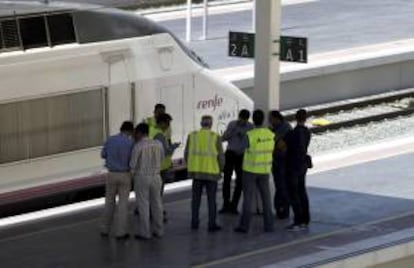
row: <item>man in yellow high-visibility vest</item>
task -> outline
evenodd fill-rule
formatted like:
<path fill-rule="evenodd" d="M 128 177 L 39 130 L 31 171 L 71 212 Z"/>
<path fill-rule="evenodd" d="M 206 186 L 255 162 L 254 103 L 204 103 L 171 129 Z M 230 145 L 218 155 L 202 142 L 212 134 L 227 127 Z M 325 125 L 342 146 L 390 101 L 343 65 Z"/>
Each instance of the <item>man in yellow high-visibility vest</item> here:
<path fill-rule="evenodd" d="M 150 130 L 156 128 L 157 128 L 157 119 L 162 115 L 166 113 L 166 109 L 165 105 L 161 103 L 157 103 L 154 108 L 153 115 L 153 116 L 145 118 L 143 121 L 143 122 L 148 124 L 150 128 Z M 171 127 L 169 126 L 165 133 L 166 136 L 169 141 L 171 140 L 172 130 L 171 132 Z"/>
<path fill-rule="evenodd" d="M 150 127 L 149 137 L 160 142 L 162 145 L 164 152 L 164 158 L 161 164 L 160 171 L 161 176 L 162 180 L 161 195 L 163 195 L 165 183 L 168 181 L 168 173 L 172 165 L 172 157 L 175 150 L 179 147 L 180 143 L 171 144 L 170 140 L 169 140 L 167 132 L 170 127 L 170 122 L 172 121 L 172 117 L 169 114 L 165 113 L 157 116 L 157 125 L 154 127 Z M 164 221 L 167 221 L 167 217 L 164 209 Z"/>
<path fill-rule="evenodd" d="M 269 176 L 272 166 L 272 157 L 274 146 L 274 133 L 262 125 L 266 116 L 262 110 L 255 110 L 253 114 L 253 121 L 255 128 L 247 132 L 246 143 L 247 148 L 245 152 L 243 163 L 243 173 L 242 180 L 243 196 L 244 196 L 242 213 L 238 227 L 233 231 L 241 233 L 248 233 L 253 212 L 252 204 L 255 197 L 256 188 L 259 191 L 262 202 L 264 222 L 264 232 L 270 232 L 274 231 L 274 218 L 273 220 L 269 183 Z"/>
<path fill-rule="evenodd" d="M 221 226 L 217 225 L 216 218 L 217 211 L 216 202 L 216 195 L 218 182 L 221 177 L 221 173 L 224 167 L 224 156 L 221 139 L 219 135 L 211 130 L 213 122 L 212 117 L 207 115 L 202 117 L 200 130 L 192 132 L 188 137 L 184 155 L 186 160 L 189 177 L 193 179 L 192 192 L 192 219 L 191 226 L 194 230 L 199 228 L 199 208 L 200 208 L 202 192 L 204 187 L 206 188 L 208 203 L 209 218 L 208 229 L 209 232 L 215 232 L 221 230 Z"/>

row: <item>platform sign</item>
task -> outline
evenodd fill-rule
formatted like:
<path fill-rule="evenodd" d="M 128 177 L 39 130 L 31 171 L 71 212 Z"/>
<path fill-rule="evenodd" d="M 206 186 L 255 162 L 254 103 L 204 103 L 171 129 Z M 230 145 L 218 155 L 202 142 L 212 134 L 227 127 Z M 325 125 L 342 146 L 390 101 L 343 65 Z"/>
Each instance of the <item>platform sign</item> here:
<path fill-rule="evenodd" d="M 255 44 L 255 34 L 253 33 L 241 32 L 231 32 L 230 30 L 229 35 L 228 55 L 232 57 L 253 58 L 254 58 Z"/>
<path fill-rule="evenodd" d="M 303 63 L 307 63 L 307 38 L 300 37 L 282 36 L 281 35 L 280 42 L 280 60 L 283 61 Z"/>

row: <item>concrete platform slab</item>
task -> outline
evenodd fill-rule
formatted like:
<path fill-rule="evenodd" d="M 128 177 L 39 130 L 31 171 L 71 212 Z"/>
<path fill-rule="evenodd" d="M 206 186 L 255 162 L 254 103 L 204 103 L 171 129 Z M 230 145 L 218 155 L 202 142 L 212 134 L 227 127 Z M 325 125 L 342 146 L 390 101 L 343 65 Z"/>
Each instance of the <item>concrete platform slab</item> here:
<path fill-rule="evenodd" d="M 231 232 L 238 220 L 238 216 L 220 216 L 219 219 L 224 228 L 221 233 L 209 234 L 206 229 L 205 199 L 202 208 L 202 224 L 200 230 L 196 232 L 190 230 L 190 195 L 188 191 L 171 193 L 165 198 L 170 220 L 166 227 L 166 234 L 164 238 L 143 242 L 132 239 L 124 242 L 100 238 L 98 231 L 99 218 L 101 211 L 101 207 L 54 218 L 11 227 L 5 227 L 0 230 L 0 260 L 3 267 L 186 267 L 194 266 L 203 267 L 257 267 L 284 262 L 303 256 L 319 253 L 322 257 L 327 250 L 339 252 L 344 245 L 412 227 L 414 204 L 414 184 L 411 183 L 413 176 L 409 171 L 414 158 L 414 153 L 389 158 L 310 175 L 309 177 L 312 223 L 309 231 L 290 233 L 283 230 L 288 221 L 278 221 L 275 234 L 263 234 L 261 217 L 255 217 L 252 232 L 246 235 L 241 235 Z M 130 215 L 131 227 L 134 222 L 134 216 Z"/>

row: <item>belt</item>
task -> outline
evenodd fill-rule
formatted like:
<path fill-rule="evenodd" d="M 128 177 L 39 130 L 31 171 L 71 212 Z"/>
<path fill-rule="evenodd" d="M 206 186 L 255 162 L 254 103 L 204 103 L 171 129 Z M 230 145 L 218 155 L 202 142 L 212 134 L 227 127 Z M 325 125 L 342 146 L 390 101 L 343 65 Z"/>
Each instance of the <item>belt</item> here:
<path fill-rule="evenodd" d="M 129 173 L 129 170 L 125 171 L 117 171 L 109 170 L 110 173 Z"/>

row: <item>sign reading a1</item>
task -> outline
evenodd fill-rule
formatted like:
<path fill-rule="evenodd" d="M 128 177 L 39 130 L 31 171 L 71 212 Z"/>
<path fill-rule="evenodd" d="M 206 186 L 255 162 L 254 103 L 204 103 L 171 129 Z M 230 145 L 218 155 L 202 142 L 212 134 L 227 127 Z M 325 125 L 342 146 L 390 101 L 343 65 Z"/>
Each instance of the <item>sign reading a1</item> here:
<path fill-rule="evenodd" d="M 307 63 L 307 38 L 297 37 L 285 36 L 281 36 L 280 41 L 280 60 L 283 61 L 296 62 L 303 63 Z"/>
<path fill-rule="evenodd" d="M 254 58 L 255 45 L 255 34 L 251 33 L 239 32 L 229 32 L 229 40 L 228 55 L 233 57 Z"/>

